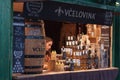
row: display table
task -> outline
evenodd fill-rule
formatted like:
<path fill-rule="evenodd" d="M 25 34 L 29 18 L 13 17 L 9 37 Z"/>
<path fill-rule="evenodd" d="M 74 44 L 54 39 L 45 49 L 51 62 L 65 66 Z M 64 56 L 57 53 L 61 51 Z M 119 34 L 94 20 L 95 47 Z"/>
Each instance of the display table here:
<path fill-rule="evenodd" d="M 118 70 L 119 72 L 118 68 L 116 68 L 112 67 L 112 68 L 96 69 L 86 70 L 72 71 L 57 72 L 44 72 L 41 74 L 28 74 L 30 75 L 26 74 L 13 74 L 13 80 L 115 80 L 118 74 Z"/>

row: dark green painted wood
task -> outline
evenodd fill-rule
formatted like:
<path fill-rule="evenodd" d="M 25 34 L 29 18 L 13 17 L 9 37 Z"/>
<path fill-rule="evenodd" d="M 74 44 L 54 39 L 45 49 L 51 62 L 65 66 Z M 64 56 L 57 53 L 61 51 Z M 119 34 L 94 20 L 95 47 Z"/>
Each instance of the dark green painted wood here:
<path fill-rule="evenodd" d="M 115 7 L 115 6 L 106 5 L 97 3 L 98 2 L 93 2 L 90 0 L 86 1 L 88 0 L 53 0 L 51 1 L 55 1 L 67 3 L 81 5 L 85 6 L 96 7 L 97 8 L 110 10 L 114 11 Z"/>
<path fill-rule="evenodd" d="M 0 80 L 12 80 L 12 44 L 11 46 L 12 42 L 12 1 L 10 0 L 0 0 Z"/>
<path fill-rule="evenodd" d="M 112 55 L 113 59 L 113 66 L 120 68 L 120 15 L 116 15 L 114 18 L 113 32 L 113 55 L 112 53 L 113 57 Z M 120 76 L 118 76 L 116 80 L 120 80 Z M 119 69 L 119 74 L 117 75 L 120 75 L 120 71 Z"/>

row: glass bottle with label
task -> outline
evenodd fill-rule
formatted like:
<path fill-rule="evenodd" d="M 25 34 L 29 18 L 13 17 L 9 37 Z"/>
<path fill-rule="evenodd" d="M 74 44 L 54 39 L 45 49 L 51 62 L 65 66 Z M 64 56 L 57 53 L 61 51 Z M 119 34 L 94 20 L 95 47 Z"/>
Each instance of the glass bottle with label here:
<path fill-rule="evenodd" d="M 78 30 L 77 38 L 78 44 L 79 46 L 81 44 L 81 40 L 82 36 L 81 31 L 81 27 L 79 27 Z"/>

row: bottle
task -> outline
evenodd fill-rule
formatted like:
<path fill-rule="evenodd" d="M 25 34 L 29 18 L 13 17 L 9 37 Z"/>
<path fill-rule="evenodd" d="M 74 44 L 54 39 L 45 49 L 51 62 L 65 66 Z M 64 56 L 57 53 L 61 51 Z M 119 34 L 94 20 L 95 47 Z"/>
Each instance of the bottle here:
<path fill-rule="evenodd" d="M 74 64 L 73 59 L 71 59 L 70 64 L 70 71 L 74 71 Z"/>
<path fill-rule="evenodd" d="M 100 48 L 100 67 L 103 68 L 104 68 L 104 40 L 102 39 L 101 38 L 99 42 Z"/>
<path fill-rule="evenodd" d="M 92 68 L 91 63 L 91 50 L 89 48 L 87 56 L 87 69 L 91 69 Z"/>
<path fill-rule="evenodd" d="M 61 71 L 64 71 L 64 64 L 65 63 L 61 62 Z"/>
<path fill-rule="evenodd" d="M 105 48 L 104 50 L 104 59 L 103 57 L 104 61 L 104 68 L 108 68 L 108 52 Z"/>
<path fill-rule="evenodd" d="M 81 43 L 81 40 L 82 36 L 81 32 L 81 28 L 79 26 L 78 31 L 77 37 L 78 45 L 82 44 Z"/>
<path fill-rule="evenodd" d="M 54 49 L 51 54 L 51 60 L 56 60 L 56 55 L 57 53 Z"/>
<path fill-rule="evenodd" d="M 95 52 L 94 61 L 94 68 L 97 69 L 98 69 L 98 65 L 99 61 L 97 54 Z"/>
<path fill-rule="evenodd" d="M 65 60 L 67 56 L 66 51 L 64 46 L 63 45 L 61 49 L 62 59 Z"/>

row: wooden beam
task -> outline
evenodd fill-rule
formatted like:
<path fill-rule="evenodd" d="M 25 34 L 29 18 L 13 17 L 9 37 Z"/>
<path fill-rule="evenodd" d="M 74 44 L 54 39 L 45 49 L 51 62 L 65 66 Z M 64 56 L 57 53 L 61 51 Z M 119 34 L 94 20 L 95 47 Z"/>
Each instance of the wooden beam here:
<path fill-rule="evenodd" d="M 12 10 L 13 12 L 12 8 L 13 4 L 12 6 L 12 0 L 0 0 L 0 9 L 1 7 L 0 11 L 1 9 L 0 14 L 0 80 L 12 80 L 12 12 L 13 14 Z"/>

